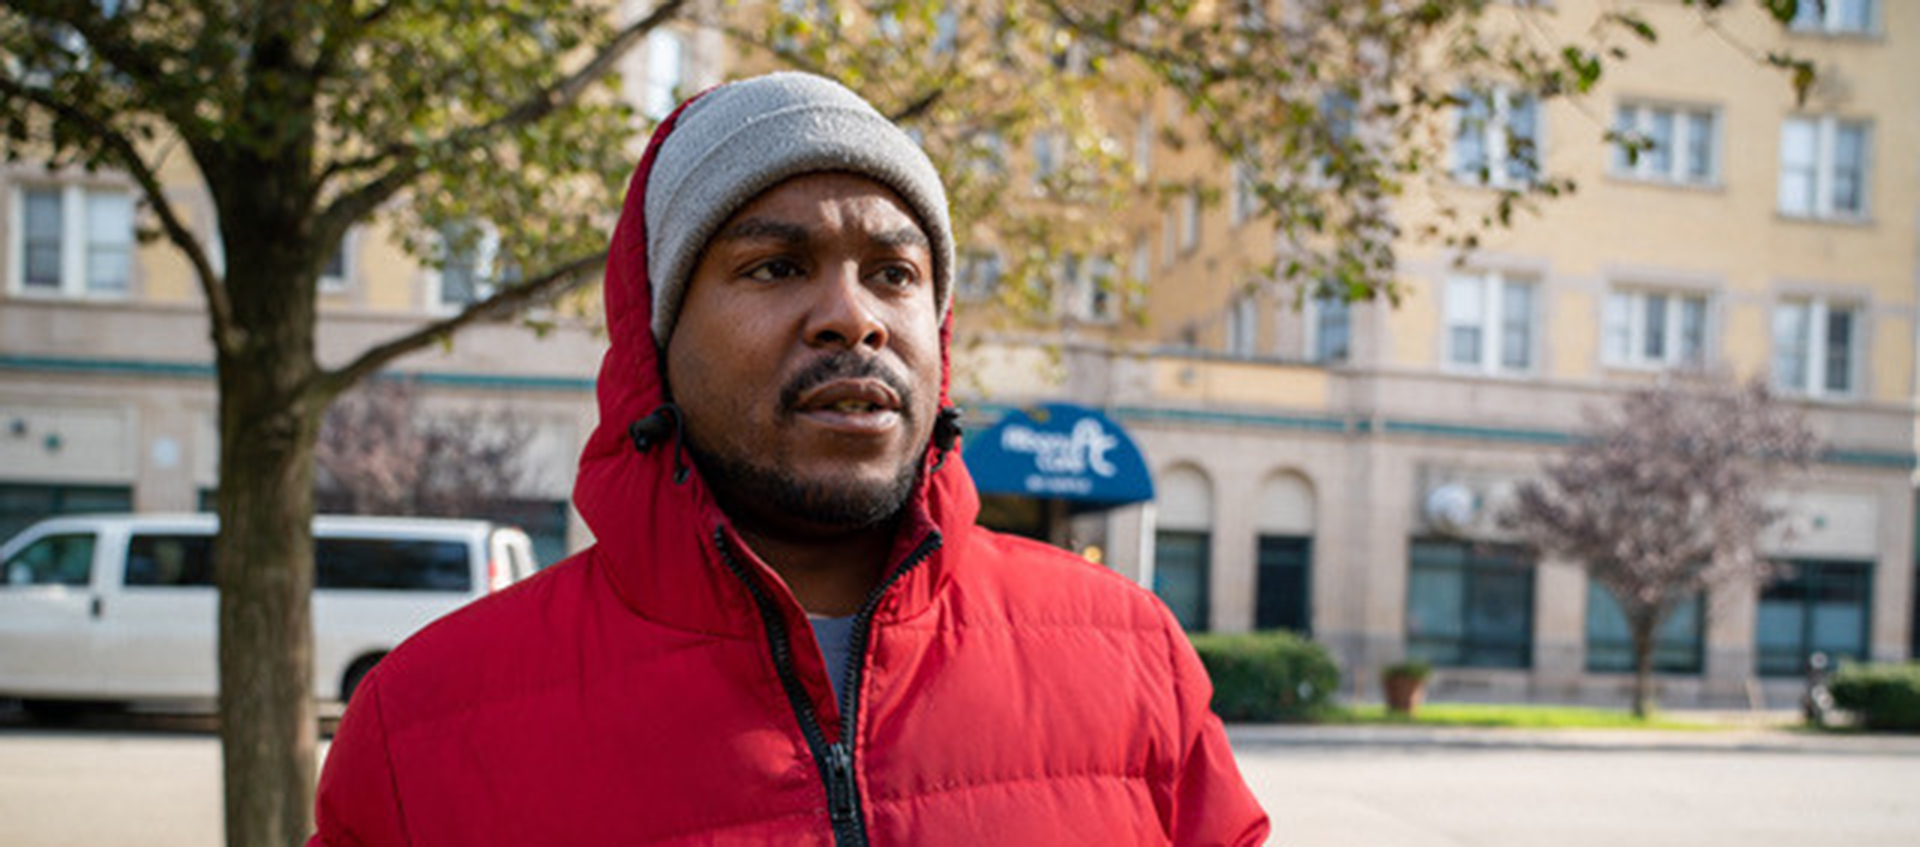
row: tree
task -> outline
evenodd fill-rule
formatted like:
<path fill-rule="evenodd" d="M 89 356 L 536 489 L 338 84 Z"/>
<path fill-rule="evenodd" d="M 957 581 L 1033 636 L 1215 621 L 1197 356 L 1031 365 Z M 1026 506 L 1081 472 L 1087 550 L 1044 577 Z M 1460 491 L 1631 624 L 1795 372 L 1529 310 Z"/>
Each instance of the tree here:
<path fill-rule="evenodd" d="M 1629 626 L 1635 669 L 1633 715 L 1645 718 L 1653 705 L 1652 663 L 1657 631 L 1678 605 L 1723 587 L 1762 584 L 1772 571 L 1759 549 L 1762 534 L 1786 516 L 1767 500 L 1791 474 L 1804 471 L 1821 451 L 1800 410 L 1777 399 L 1760 378 L 1740 386 L 1726 379 L 1673 374 L 1654 385 L 1628 393 L 1577 442 L 1545 464 L 1540 478 L 1522 483 L 1500 522 L 1542 553 L 1567 560 L 1581 568 L 1617 602 Z"/>
<path fill-rule="evenodd" d="M 1052 300 L 1050 268 L 1065 251 L 1117 254 L 1110 213 L 1197 189 L 1133 180 L 1107 108 L 1164 85 L 1200 117 L 1205 143 L 1265 174 L 1259 205 L 1294 249 L 1273 269 L 1276 281 L 1310 280 L 1356 298 L 1393 294 L 1393 245 L 1402 233 L 1387 204 L 1410 180 L 1433 171 L 1436 122 L 1462 101 L 1447 81 L 1475 75 L 1516 79 L 1550 96 L 1581 92 L 1655 28 L 1635 13 L 1603 3 L 1592 26 L 1568 41 L 1525 24 L 1552 10 L 1474 0 L 1303 3 L 1299 19 L 1268 19 L 1262 3 L 874 0 L 858 3 L 659 0 L 628 21 L 614 0 L 191 0 L 15 0 L 0 10 L 0 144 L 9 156 L 125 173 L 141 190 L 143 222 L 189 263 L 205 304 L 219 396 L 220 703 L 227 837 L 231 845 L 297 845 L 310 829 L 316 736 L 310 677 L 314 451 L 324 411 L 339 394 L 399 358 L 478 322 L 503 320 L 593 279 L 642 124 L 620 101 L 612 72 L 624 54 L 662 25 L 718 31 L 766 62 L 830 72 L 923 133 L 950 180 L 963 237 L 1015 247 L 1012 285 L 1030 309 Z M 463 240 L 485 231 L 501 244 L 493 295 L 326 368 L 315 357 L 317 277 L 349 227 L 382 217 L 424 264 L 445 264 Z M 1033 192 L 1010 192 L 1006 155 L 1038 137 L 1072 155 Z M 190 169 L 213 198 L 222 252 L 181 213 L 167 174 Z M 1455 216 L 1468 228 L 1503 223 L 1526 198 L 1565 192 L 1566 182 L 1546 177 L 1496 194 L 1491 212 Z M 1322 96 L 1330 88 L 1348 93 L 1369 133 L 1337 133 Z M 1724 0 L 1682 0 L 1710 25 Z M 1766 12 L 1789 21 L 1794 0 L 1768 0 Z"/>
<path fill-rule="evenodd" d="M 493 517 L 522 491 L 529 473 L 524 452 L 534 428 L 506 409 L 473 409 L 444 411 L 428 417 L 421 414 L 417 389 L 409 381 L 389 379 L 370 382 L 345 394 L 328 408 L 315 449 L 319 505 L 324 509 L 371 515 L 451 517 Z"/>

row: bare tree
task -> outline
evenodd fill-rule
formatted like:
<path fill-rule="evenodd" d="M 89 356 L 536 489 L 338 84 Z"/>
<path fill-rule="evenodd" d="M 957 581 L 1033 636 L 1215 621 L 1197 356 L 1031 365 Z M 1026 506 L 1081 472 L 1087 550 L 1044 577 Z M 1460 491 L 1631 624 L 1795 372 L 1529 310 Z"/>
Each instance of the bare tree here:
<path fill-rule="evenodd" d="M 1544 465 L 1541 478 L 1523 483 L 1501 522 L 1543 553 L 1563 558 L 1579 566 L 1616 600 L 1629 626 L 1636 674 L 1632 706 L 1635 717 L 1647 717 L 1652 705 L 1651 674 L 1656 633 L 1678 604 L 1727 584 L 1759 584 L 1770 577 L 1770 566 L 1758 549 L 1761 534 L 1786 516 L 1766 501 L 1788 474 L 1804 471 L 1821 449 L 1799 410 L 1779 401 L 1760 378 L 1742 385 L 1727 378 L 1677 374 L 1629 394 L 1580 441 Z"/>
<path fill-rule="evenodd" d="M 374 380 L 344 395 L 327 411 L 316 446 L 318 500 L 323 507 L 361 514 L 449 517 L 469 517 L 493 514 L 525 490 L 529 474 L 524 451 L 534 429 L 524 418 L 505 409 L 452 411 L 428 415 L 422 411 L 414 384 L 403 380 Z"/>

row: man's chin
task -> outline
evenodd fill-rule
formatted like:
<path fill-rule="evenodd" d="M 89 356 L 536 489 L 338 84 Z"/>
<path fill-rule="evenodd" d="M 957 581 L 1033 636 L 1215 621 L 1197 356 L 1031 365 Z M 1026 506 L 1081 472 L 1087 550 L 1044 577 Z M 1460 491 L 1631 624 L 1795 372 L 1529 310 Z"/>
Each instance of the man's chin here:
<path fill-rule="evenodd" d="M 784 526 L 789 532 L 826 533 L 856 531 L 889 522 L 899 515 L 911 498 L 918 476 L 919 461 L 902 465 L 889 474 L 884 471 L 857 472 L 844 466 L 810 473 L 788 468 L 769 467 L 698 454 L 695 461 L 723 509 L 735 520 L 748 519 Z"/>

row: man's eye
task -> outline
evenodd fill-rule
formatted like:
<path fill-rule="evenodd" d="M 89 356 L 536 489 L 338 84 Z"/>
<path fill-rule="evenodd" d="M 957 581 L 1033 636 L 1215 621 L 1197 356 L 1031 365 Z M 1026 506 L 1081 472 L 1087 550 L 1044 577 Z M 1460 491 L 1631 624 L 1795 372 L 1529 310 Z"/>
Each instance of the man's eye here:
<path fill-rule="evenodd" d="M 776 259 L 759 264 L 748 271 L 746 276 L 751 279 L 768 282 L 796 277 L 803 274 L 803 270 L 797 263 L 783 259 Z"/>
<path fill-rule="evenodd" d="M 889 287 L 898 288 L 904 288 L 909 287 L 917 281 L 919 275 L 911 268 L 898 265 L 890 265 L 881 268 L 875 275 L 881 283 Z"/>

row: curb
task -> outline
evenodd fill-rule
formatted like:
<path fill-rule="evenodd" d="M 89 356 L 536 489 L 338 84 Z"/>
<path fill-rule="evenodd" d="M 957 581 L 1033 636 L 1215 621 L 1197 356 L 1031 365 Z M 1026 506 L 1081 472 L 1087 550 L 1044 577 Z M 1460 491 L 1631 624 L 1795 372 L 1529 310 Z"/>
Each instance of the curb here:
<path fill-rule="evenodd" d="M 1810 754 L 1920 757 L 1920 736 L 1828 735 L 1775 729 L 1681 730 L 1558 730 L 1237 724 L 1226 727 L 1231 746 L 1238 751 L 1278 748 L 1359 749 L 1526 750 L 1589 752 L 1657 752 Z"/>

